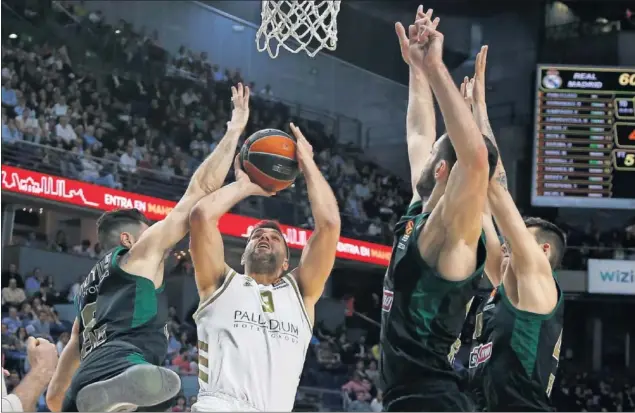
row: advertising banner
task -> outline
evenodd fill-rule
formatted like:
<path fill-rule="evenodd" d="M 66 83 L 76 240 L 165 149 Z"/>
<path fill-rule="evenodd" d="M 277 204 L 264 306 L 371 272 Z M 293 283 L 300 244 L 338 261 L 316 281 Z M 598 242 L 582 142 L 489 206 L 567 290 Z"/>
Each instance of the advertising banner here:
<path fill-rule="evenodd" d="M 635 295 L 635 261 L 594 259 L 588 259 L 588 292 L 598 294 L 610 294 Z"/>
<path fill-rule="evenodd" d="M 41 173 L 20 168 L 2 165 L 2 191 L 6 191 L 76 206 L 106 211 L 122 208 L 137 208 L 152 220 L 162 220 L 176 204 L 175 202 L 96 185 L 71 179 Z M 387 266 L 390 258 L 391 250 L 390 246 L 341 237 L 336 251 L 339 258 Z M 246 238 L 260 219 L 234 214 L 225 214 L 219 222 L 219 229 L 223 235 Z M 281 225 L 290 248 L 303 249 L 313 231 L 290 226 Z"/>

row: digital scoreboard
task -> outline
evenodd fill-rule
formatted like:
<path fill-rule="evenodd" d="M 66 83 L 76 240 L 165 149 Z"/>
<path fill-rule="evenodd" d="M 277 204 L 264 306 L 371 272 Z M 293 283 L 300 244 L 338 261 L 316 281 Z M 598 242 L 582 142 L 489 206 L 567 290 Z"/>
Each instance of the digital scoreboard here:
<path fill-rule="evenodd" d="M 581 67 L 550 65 L 539 65 L 537 71 L 537 91 L 536 95 L 532 195 L 532 204 L 536 206 L 626 209 L 635 209 L 635 68 Z"/>

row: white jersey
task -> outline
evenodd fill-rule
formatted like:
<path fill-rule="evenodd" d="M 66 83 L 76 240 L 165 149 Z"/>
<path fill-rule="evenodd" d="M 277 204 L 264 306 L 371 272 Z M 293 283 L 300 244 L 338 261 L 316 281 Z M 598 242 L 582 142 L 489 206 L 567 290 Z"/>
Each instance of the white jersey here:
<path fill-rule="evenodd" d="M 295 279 L 290 275 L 286 275 L 273 285 L 259 285 L 251 277 L 231 271 L 221 287 L 211 296 L 202 302 L 193 317 L 197 325 L 199 352 L 199 395 L 193 411 L 244 411 L 248 410 L 263 411 L 291 411 L 293 406 L 308 347 L 312 336 L 312 327 Z M 232 400 L 231 406 L 222 401 Z"/>

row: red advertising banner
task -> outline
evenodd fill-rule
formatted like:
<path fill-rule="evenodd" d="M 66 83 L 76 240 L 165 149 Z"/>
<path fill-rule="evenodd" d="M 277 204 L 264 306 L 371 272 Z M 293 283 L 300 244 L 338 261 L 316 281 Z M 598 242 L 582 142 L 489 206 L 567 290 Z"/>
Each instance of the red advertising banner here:
<path fill-rule="evenodd" d="M 2 190 L 72 205 L 106 211 L 121 208 L 137 208 L 151 220 L 162 220 L 176 204 L 175 202 L 96 185 L 19 168 L 2 165 L 1 177 L 2 181 Z M 391 256 L 391 247 L 349 238 L 340 237 L 336 254 L 340 258 L 387 266 Z M 225 214 L 219 222 L 219 229 L 223 235 L 246 238 L 259 220 L 255 218 L 233 214 Z M 312 231 L 291 226 L 281 225 L 289 247 L 301 250 L 307 243 Z"/>

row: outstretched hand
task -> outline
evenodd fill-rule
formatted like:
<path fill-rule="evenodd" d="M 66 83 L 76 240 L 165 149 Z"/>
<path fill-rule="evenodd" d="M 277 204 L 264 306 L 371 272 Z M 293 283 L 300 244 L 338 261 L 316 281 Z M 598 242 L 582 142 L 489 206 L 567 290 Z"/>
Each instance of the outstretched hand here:
<path fill-rule="evenodd" d="M 414 25 L 409 26 L 409 41 L 410 45 L 409 50 L 410 61 L 412 65 L 418 66 L 424 69 L 428 69 L 438 64 L 442 63 L 444 37 L 442 33 L 436 30 L 440 20 L 438 17 L 433 19 L 433 10 L 429 9 L 422 17 L 418 17 Z"/>
<path fill-rule="evenodd" d="M 315 162 L 313 156 L 313 150 L 312 146 L 300 130 L 294 123 L 290 123 L 290 128 L 293 134 L 296 138 L 296 156 L 300 170 L 304 172 L 308 163 Z"/>
<path fill-rule="evenodd" d="M 232 98 L 231 99 L 233 106 L 231 119 L 228 125 L 238 128 L 243 129 L 246 127 L 249 116 L 249 106 L 250 90 L 248 86 L 243 86 L 242 82 L 237 84 L 239 85 L 231 87 Z"/>
<path fill-rule="evenodd" d="M 395 25 L 395 30 L 400 44 L 400 48 L 402 56 L 404 62 L 410 66 L 410 40 L 409 36 L 404 27 L 399 21 Z M 420 5 L 417 10 L 415 21 L 419 19 L 424 17 L 423 6 Z M 413 35 L 416 35 L 416 33 L 413 29 Z M 433 10 L 429 10 L 430 14 Z"/>
<path fill-rule="evenodd" d="M 460 89 L 461 94 L 463 97 L 465 102 L 470 110 L 472 110 L 472 106 L 474 103 L 474 99 L 473 95 L 475 80 L 474 78 L 470 79 L 466 76 L 461 84 Z"/>
<path fill-rule="evenodd" d="M 244 184 L 246 188 L 250 195 L 268 197 L 272 196 L 276 194 L 275 192 L 269 192 L 264 189 L 258 185 L 252 182 L 248 175 L 242 170 L 239 157 L 241 155 L 236 155 L 234 162 L 234 171 L 236 182 Z"/>
<path fill-rule="evenodd" d="M 480 52 L 477 54 L 475 64 L 475 70 L 473 90 L 473 95 L 474 103 L 485 103 L 485 74 L 487 59 L 488 46 L 484 45 L 486 46 L 482 46 Z"/>

